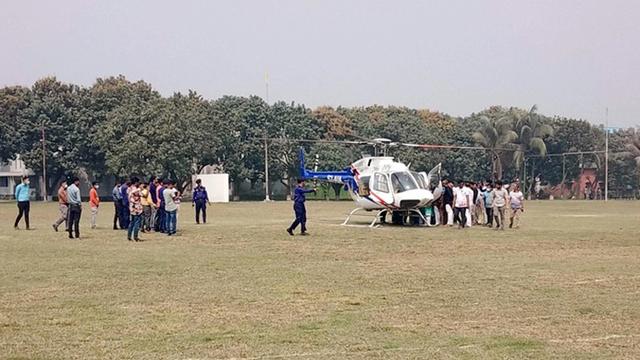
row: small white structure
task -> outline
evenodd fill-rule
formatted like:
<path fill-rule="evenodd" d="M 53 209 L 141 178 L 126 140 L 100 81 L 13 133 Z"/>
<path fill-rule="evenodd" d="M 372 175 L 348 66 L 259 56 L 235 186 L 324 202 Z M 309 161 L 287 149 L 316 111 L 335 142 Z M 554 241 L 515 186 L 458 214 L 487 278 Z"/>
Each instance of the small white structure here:
<path fill-rule="evenodd" d="M 193 188 L 196 186 L 195 182 L 198 178 L 202 181 L 202 185 L 206 188 L 210 202 L 229 202 L 229 174 L 200 174 L 192 176 Z"/>
<path fill-rule="evenodd" d="M 24 163 L 18 156 L 15 160 L 10 160 L 6 163 L 0 163 L 0 198 L 13 198 L 15 188 L 21 181 L 21 177 L 25 175 L 33 176 L 34 172 L 26 168 Z M 32 197 L 35 190 L 36 189 L 32 189 Z"/>

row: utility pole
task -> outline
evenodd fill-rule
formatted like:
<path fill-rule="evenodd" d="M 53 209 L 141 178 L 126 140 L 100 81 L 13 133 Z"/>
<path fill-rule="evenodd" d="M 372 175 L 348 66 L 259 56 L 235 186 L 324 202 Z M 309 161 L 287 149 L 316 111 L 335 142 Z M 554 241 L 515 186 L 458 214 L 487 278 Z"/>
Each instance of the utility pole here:
<path fill-rule="evenodd" d="M 45 203 L 48 199 L 47 198 L 47 183 L 46 162 L 46 145 L 45 140 L 46 142 L 45 133 L 45 124 L 44 119 L 41 124 L 42 147 L 42 156 L 43 178 L 43 200 Z"/>
<path fill-rule="evenodd" d="M 609 151 L 608 147 L 609 129 L 608 112 L 608 108 L 609 107 L 605 108 L 605 132 L 606 130 L 605 137 L 605 180 L 604 199 L 606 203 L 608 200 L 608 159 Z"/>
<path fill-rule="evenodd" d="M 265 163 L 265 202 L 271 201 L 270 197 L 269 184 L 269 168 L 268 139 L 268 117 L 265 123 L 265 136 L 264 141 Z M 269 106 L 269 81 L 268 72 L 265 72 L 265 87 L 266 95 L 265 99 L 268 106 Z"/>

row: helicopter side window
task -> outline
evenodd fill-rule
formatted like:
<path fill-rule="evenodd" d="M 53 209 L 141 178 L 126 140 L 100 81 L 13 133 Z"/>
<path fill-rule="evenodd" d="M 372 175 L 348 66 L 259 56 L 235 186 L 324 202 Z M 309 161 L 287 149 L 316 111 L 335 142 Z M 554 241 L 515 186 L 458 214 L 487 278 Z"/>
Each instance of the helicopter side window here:
<path fill-rule="evenodd" d="M 395 193 L 400 193 L 409 190 L 417 189 L 418 185 L 414 181 L 409 172 L 396 172 L 391 175 L 391 180 L 393 189 Z"/>
<path fill-rule="evenodd" d="M 370 178 L 369 176 L 365 176 L 360 178 L 359 177 L 358 186 L 358 192 L 360 196 L 367 196 L 370 194 L 370 190 L 369 186 Z"/>
<path fill-rule="evenodd" d="M 373 189 L 376 191 L 384 192 L 385 193 L 389 193 L 389 187 L 388 180 L 386 175 L 380 173 L 376 173 L 374 179 Z"/>

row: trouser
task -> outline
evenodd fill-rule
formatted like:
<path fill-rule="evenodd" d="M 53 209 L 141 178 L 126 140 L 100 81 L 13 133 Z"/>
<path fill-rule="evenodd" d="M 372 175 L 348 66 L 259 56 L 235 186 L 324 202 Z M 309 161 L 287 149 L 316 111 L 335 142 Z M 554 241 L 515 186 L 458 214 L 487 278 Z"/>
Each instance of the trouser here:
<path fill-rule="evenodd" d="M 156 212 L 155 227 L 155 231 L 158 232 L 165 232 L 165 224 L 166 226 L 165 219 L 165 209 L 161 207 L 159 207 Z"/>
<path fill-rule="evenodd" d="M 475 208 L 475 214 L 476 212 L 475 218 L 476 220 L 476 224 L 483 224 L 485 221 L 485 207 L 480 203 L 478 203 Z"/>
<path fill-rule="evenodd" d="M 467 214 L 468 208 L 466 207 L 455 207 L 454 210 L 454 217 L 458 223 L 460 227 L 464 227 L 467 223 Z"/>
<path fill-rule="evenodd" d="M 492 207 L 488 207 L 484 209 L 486 210 L 486 217 L 487 218 L 486 223 L 489 227 L 492 227 L 493 223 L 493 209 Z"/>
<path fill-rule="evenodd" d="M 96 220 L 98 212 L 98 207 L 90 207 L 91 215 L 91 221 L 90 219 L 91 224 L 91 228 L 94 229 L 96 228 Z"/>
<path fill-rule="evenodd" d="M 454 221 L 454 218 L 453 209 L 450 203 L 445 205 L 446 217 L 447 220 L 446 224 L 449 225 L 453 225 Z"/>
<path fill-rule="evenodd" d="M 123 229 L 128 229 L 128 228 L 130 221 L 130 212 L 128 204 L 123 201 L 121 202 L 120 221 L 120 228 Z"/>
<path fill-rule="evenodd" d="M 136 215 L 131 215 L 131 219 L 130 223 L 128 227 L 127 235 L 128 239 L 138 239 L 139 233 L 140 228 L 142 220 L 142 214 L 134 214 Z"/>
<path fill-rule="evenodd" d="M 466 225 L 467 227 L 471 227 L 472 225 L 472 218 L 473 220 L 472 214 L 474 213 L 473 208 L 467 208 L 467 210 L 465 212 L 466 221 Z"/>
<path fill-rule="evenodd" d="M 521 208 L 515 208 L 511 209 L 510 223 L 510 227 L 512 227 L 519 228 L 520 224 L 520 221 L 522 210 Z"/>
<path fill-rule="evenodd" d="M 440 209 L 437 207 L 433 207 L 435 221 L 434 225 L 436 225 L 436 226 L 441 224 L 441 220 Z"/>
<path fill-rule="evenodd" d="M 149 230 L 151 229 L 155 229 L 156 227 L 156 223 L 157 209 L 153 206 L 151 206 L 151 213 L 149 226 Z"/>
<path fill-rule="evenodd" d="M 120 223 L 121 213 L 121 205 L 120 201 L 114 201 L 114 214 L 113 225 L 113 229 L 116 230 L 118 229 L 119 224 L 121 229 L 122 228 L 122 224 Z"/>
<path fill-rule="evenodd" d="M 68 205 L 66 204 L 59 204 L 59 214 L 60 212 L 59 218 L 55 221 L 53 225 L 57 228 L 60 224 L 65 223 L 65 229 L 69 228 L 68 227 L 67 219 L 68 215 Z"/>
<path fill-rule="evenodd" d="M 500 228 L 504 229 L 505 214 L 505 210 L 504 206 L 494 206 L 493 211 L 494 218 L 496 223 L 496 228 Z"/>
<path fill-rule="evenodd" d="M 144 231 L 151 231 L 152 208 L 150 205 L 146 205 L 148 206 L 143 206 L 143 217 L 142 224 L 141 226 Z"/>
<path fill-rule="evenodd" d="M 75 232 L 75 238 L 79 238 L 80 235 L 79 226 L 81 215 L 82 210 L 81 205 L 77 204 L 70 204 L 68 214 L 68 218 L 67 222 L 68 226 L 69 237 L 73 237 L 73 233 Z"/>
<path fill-rule="evenodd" d="M 200 212 L 202 212 L 202 222 L 206 224 L 206 201 L 202 200 L 198 200 L 195 202 L 196 222 L 196 223 L 200 224 Z"/>
<path fill-rule="evenodd" d="M 17 204 L 18 209 L 18 213 L 17 217 L 15 221 L 14 227 L 18 227 L 18 225 L 23 216 L 24 216 L 26 227 L 28 230 L 30 227 L 29 215 L 30 207 L 30 202 L 28 201 L 19 201 Z"/>
<path fill-rule="evenodd" d="M 166 232 L 169 234 L 175 234 L 177 230 L 177 210 L 173 210 L 175 211 L 165 211 L 166 225 Z"/>
<path fill-rule="evenodd" d="M 306 224 L 306 209 L 303 203 L 298 204 L 297 202 L 294 206 L 295 219 L 289 228 L 291 231 L 295 230 L 298 225 L 301 225 L 301 232 L 304 233 L 307 231 Z"/>

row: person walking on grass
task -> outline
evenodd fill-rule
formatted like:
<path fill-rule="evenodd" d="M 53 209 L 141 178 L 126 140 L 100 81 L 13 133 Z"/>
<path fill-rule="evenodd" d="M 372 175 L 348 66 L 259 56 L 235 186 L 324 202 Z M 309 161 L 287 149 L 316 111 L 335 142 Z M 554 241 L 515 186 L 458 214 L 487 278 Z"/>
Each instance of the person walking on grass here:
<path fill-rule="evenodd" d="M 459 181 L 459 187 L 453 189 L 454 197 L 453 204 L 454 202 L 454 217 L 458 223 L 459 228 L 462 229 L 468 224 L 467 219 L 467 213 L 472 200 L 472 196 L 473 196 L 471 191 L 467 191 L 463 181 Z"/>
<path fill-rule="evenodd" d="M 68 228 L 69 238 L 73 240 L 75 232 L 75 238 L 80 238 L 80 233 L 79 226 L 82 210 L 80 188 L 79 190 L 80 181 L 78 177 L 74 177 L 71 183 L 67 189 L 67 193 L 69 205 L 68 218 L 67 222 Z"/>
<path fill-rule="evenodd" d="M 129 211 L 131 218 L 128 228 L 127 235 L 127 239 L 130 241 L 142 241 L 139 237 L 139 233 L 142 221 L 143 208 L 141 200 L 141 194 L 139 186 L 140 182 L 137 177 L 133 177 L 131 180 L 127 195 L 128 195 Z"/>
<path fill-rule="evenodd" d="M 91 213 L 91 229 L 96 229 L 96 219 L 97 218 L 100 201 L 98 193 L 99 183 L 94 181 L 90 190 L 89 195 L 89 201 Z"/>
<path fill-rule="evenodd" d="M 141 202 L 143 209 L 143 217 L 141 229 L 142 233 L 150 232 L 152 227 L 153 211 L 155 204 L 152 198 L 150 189 L 147 183 L 142 183 L 140 193 L 141 198 Z"/>
<path fill-rule="evenodd" d="M 18 185 L 15 189 L 15 198 L 17 202 L 18 212 L 14 225 L 14 229 L 18 230 L 20 220 L 24 217 L 25 224 L 27 230 L 30 230 L 30 222 L 29 218 L 30 206 L 30 186 L 29 188 L 30 181 L 28 176 L 22 176 L 22 183 Z"/>
<path fill-rule="evenodd" d="M 118 230 L 118 223 L 120 226 L 122 228 L 120 221 L 122 214 L 122 202 L 120 190 L 121 182 L 120 180 L 117 180 L 115 185 L 112 191 L 112 198 L 114 205 L 114 209 L 113 230 Z"/>
<path fill-rule="evenodd" d="M 150 225 L 150 229 L 155 229 L 156 225 L 155 226 L 156 221 L 157 205 L 157 188 L 159 183 L 156 176 L 151 176 L 149 180 L 148 186 L 148 190 L 152 201 L 151 212 Z"/>
<path fill-rule="evenodd" d="M 172 181 L 168 181 L 166 187 L 163 191 L 164 206 L 165 218 L 165 230 L 168 236 L 175 235 L 177 230 L 177 224 L 178 196 L 178 192 L 175 188 L 175 183 Z"/>
<path fill-rule="evenodd" d="M 513 191 L 509 194 L 510 198 L 510 204 L 511 210 L 510 223 L 509 228 L 514 228 L 518 229 L 520 225 L 520 219 L 521 215 L 524 211 L 524 196 L 520 189 L 519 184 L 516 184 Z"/>
<path fill-rule="evenodd" d="M 294 235 L 294 231 L 298 225 L 301 225 L 301 235 L 308 235 L 306 225 L 306 206 L 305 208 L 306 194 L 309 193 L 315 193 L 318 191 L 315 189 L 305 189 L 305 183 L 304 179 L 299 179 L 298 184 L 295 190 L 294 195 L 294 207 L 295 219 L 291 226 L 286 230 L 288 234 L 292 236 Z"/>
<path fill-rule="evenodd" d="M 486 212 L 486 224 L 489 228 L 493 226 L 493 201 L 492 184 L 488 183 L 484 192 L 484 204 Z"/>
<path fill-rule="evenodd" d="M 165 209 L 164 190 L 167 185 L 166 180 L 158 179 L 158 183 L 156 187 L 156 213 L 155 226 L 154 231 L 162 233 L 166 233 L 166 214 Z"/>
<path fill-rule="evenodd" d="M 208 196 L 207 191 L 205 187 L 200 184 L 202 183 L 201 179 L 196 179 L 196 186 L 193 192 L 192 207 L 195 206 L 195 210 L 196 224 L 200 224 L 200 214 L 202 211 L 202 222 L 206 224 L 206 208 L 208 203 L 210 203 Z"/>
<path fill-rule="evenodd" d="M 496 223 L 496 230 L 504 230 L 505 212 L 507 208 L 509 196 L 507 190 L 503 188 L 502 181 L 498 180 L 495 187 L 493 191 L 493 211 L 494 219 Z"/>
<path fill-rule="evenodd" d="M 59 217 L 52 225 L 53 229 L 57 232 L 60 224 L 65 223 L 65 230 L 68 231 L 68 225 L 67 221 L 68 215 L 68 209 L 67 188 L 67 184 L 66 180 L 61 182 L 57 193 L 58 199 L 59 213 Z"/>

